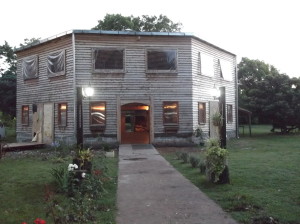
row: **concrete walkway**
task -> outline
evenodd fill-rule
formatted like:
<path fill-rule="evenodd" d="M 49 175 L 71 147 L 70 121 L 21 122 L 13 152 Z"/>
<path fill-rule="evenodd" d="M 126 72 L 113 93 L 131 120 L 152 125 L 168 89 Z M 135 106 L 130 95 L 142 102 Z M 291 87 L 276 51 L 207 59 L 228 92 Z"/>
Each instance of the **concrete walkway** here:
<path fill-rule="evenodd" d="M 117 199 L 118 212 L 117 219 L 117 224 L 238 224 L 228 214 L 222 211 L 222 209 L 172 167 L 156 150 L 152 145 L 120 145 L 119 150 L 119 173 Z"/>

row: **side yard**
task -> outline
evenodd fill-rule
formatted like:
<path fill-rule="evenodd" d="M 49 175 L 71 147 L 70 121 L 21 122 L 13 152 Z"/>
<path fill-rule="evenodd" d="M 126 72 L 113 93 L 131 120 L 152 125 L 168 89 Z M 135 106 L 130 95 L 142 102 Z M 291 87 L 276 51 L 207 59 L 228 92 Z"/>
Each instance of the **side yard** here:
<path fill-rule="evenodd" d="M 84 210 L 90 209 L 90 204 L 86 204 L 84 201 L 80 204 L 76 202 L 72 202 L 74 206 L 68 205 L 62 206 L 70 202 L 68 197 L 57 191 L 51 171 L 54 168 L 64 167 L 67 171 L 69 163 L 72 163 L 72 156 L 68 155 L 62 156 L 55 155 L 47 149 L 42 150 L 7 153 L 0 161 L 0 196 L 1 200 L 0 207 L 0 223 L 11 224 L 21 223 L 25 222 L 29 224 L 33 222 L 36 218 L 40 218 L 44 220 L 49 224 L 54 223 L 50 210 L 55 207 L 56 215 L 67 216 L 69 212 L 75 210 L 77 205 L 79 207 L 78 216 L 84 216 Z M 111 224 L 115 223 L 117 176 L 117 158 L 104 158 L 96 152 L 92 161 L 94 167 L 106 167 L 103 170 L 96 168 L 104 189 L 93 208 L 93 216 L 95 221 L 88 223 L 104 223 Z M 56 200 L 61 200 L 61 207 L 56 210 Z M 86 191 L 94 186 L 86 185 Z M 46 200 L 53 196 L 53 200 Z M 50 213 L 50 216 L 46 216 L 46 212 Z"/>
<path fill-rule="evenodd" d="M 229 155 L 229 167 L 231 184 L 217 185 L 208 183 L 205 176 L 201 174 L 199 168 L 192 168 L 191 163 L 183 163 L 183 161 L 176 158 L 176 151 L 190 151 L 189 155 L 194 155 L 204 161 L 205 157 L 205 152 L 198 149 L 166 148 L 159 148 L 160 153 L 177 169 L 186 177 L 216 202 L 221 205 L 224 210 L 229 212 L 238 222 L 247 224 L 258 223 L 284 223 L 293 224 L 300 223 L 300 165 L 300 138 L 299 134 L 284 135 L 268 134 L 270 128 L 266 126 L 254 126 L 253 131 L 253 137 L 243 137 L 238 140 L 233 140 L 228 143 Z"/>

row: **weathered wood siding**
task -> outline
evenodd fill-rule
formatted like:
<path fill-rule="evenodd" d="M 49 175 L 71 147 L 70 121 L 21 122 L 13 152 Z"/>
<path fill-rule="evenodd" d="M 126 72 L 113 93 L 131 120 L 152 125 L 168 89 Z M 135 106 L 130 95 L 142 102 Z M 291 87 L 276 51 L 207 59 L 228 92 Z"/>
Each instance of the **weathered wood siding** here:
<path fill-rule="evenodd" d="M 156 135 L 164 133 L 162 103 L 164 101 L 179 101 L 179 129 L 178 133 L 192 133 L 193 119 L 191 112 L 192 108 L 192 82 L 191 37 L 185 37 L 140 36 L 140 38 L 136 36 L 106 35 L 98 35 L 76 34 L 75 38 L 76 48 L 76 86 L 86 86 L 90 83 L 95 89 L 95 95 L 89 99 L 85 99 L 83 110 L 84 130 L 84 134 L 88 135 L 91 134 L 89 127 L 89 101 L 105 101 L 107 109 L 106 116 L 107 116 L 106 127 L 104 134 L 115 136 L 117 135 L 117 98 L 119 97 L 121 101 L 141 102 L 152 99 L 153 100 L 154 130 Z M 125 73 L 114 74 L 92 73 L 92 62 L 93 48 L 102 48 L 100 47 L 123 48 L 125 51 Z M 164 74 L 146 74 L 146 68 L 147 64 L 146 57 L 146 49 L 177 49 L 178 63 L 177 65 L 178 73 L 174 74 L 170 73 Z"/>
<path fill-rule="evenodd" d="M 74 138 L 74 106 L 75 94 L 73 86 L 74 75 L 73 72 L 73 59 L 72 38 L 70 34 L 62 37 L 34 47 L 17 52 L 17 115 L 17 129 L 16 129 L 18 141 L 27 141 L 31 139 L 32 125 L 32 104 L 54 103 L 54 137 L 57 139 Z M 65 75 L 51 78 L 48 77 L 47 72 L 47 54 L 61 50 L 65 50 Z M 38 55 L 38 78 L 36 79 L 24 80 L 22 74 L 22 59 L 32 55 Z M 68 108 L 67 115 L 68 119 L 66 128 L 58 128 L 58 103 L 68 103 Z M 30 110 L 29 115 L 29 126 L 23 126 L 21 123 L 21 109 L 22 105 L 29 105 Z"/>
<path fill-rule="evenodd" d="M 209 133 L 209 124 L 210 120 L 209 113 L 209 101 L 213 100 L 210 91 L 214 86 L 214 83 L 217 88 L 224 86 L 226 90 L 226 104 L 233 104 L 233 123 L 226 123 L 226 129 L 228 137 L 234 137 L 236 129 L 236 88 L 235 84 L 236 80 L 235 75 L 236 56 L 232 54 L 207 44 L 197 39 L 192 39 L 192 61 L 193 91 L 193 125 L 195 129 L 198 125 L 198 102 L 206 102 L 206 124 L 201 124 L 200 126 L 205 133 Z M 198 56 L 199 52 L 204 53 L 213 57 L 214 63 L 214 75 L 211 77 L 199 74 L 199 60 Z M 223 79 L 220 75 L 220 70 L 219 59 L 222 59 L 231 63 L 232 73 L 232 81 L 227 81 Z"/>

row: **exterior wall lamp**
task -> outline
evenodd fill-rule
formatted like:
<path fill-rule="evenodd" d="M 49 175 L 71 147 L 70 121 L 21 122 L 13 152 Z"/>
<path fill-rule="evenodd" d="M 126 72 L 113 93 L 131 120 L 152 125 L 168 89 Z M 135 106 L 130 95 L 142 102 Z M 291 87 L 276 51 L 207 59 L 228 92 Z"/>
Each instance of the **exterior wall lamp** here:
<path fill-rule="evenodd" d="M 85 97 L 90 97 L 94 95 L 94 88 L 93 88 L 89 86 L 88 87 L 82 88 L 82 96 Z"/>
<path fill-rule="evenodd" d="M 211 92 L 211 94 L 214 99 L 215 100 L 219 98 L 220 96 L 220 90 L 216 88 L 216 87 L 215 83 L 214 85 L 210 92 Z"/>

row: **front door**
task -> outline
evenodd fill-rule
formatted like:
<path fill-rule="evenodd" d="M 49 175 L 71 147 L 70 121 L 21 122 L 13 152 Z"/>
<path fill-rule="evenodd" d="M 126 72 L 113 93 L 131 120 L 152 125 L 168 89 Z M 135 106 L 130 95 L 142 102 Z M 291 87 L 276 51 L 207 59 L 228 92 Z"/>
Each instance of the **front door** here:
<path fill-rule="evenodd" d="M 47 144 L 51 144 L 53 142 L 54 136 L 54 107 L 53 103 L 45 103 L 44 106 L 43 110 L 44 114 L 43 119 L 43 143 Z"/>
<path fill-rule="evenodd" d="M 147 105 L 139 104 L 135 103 L 133 104 L 127 104 L 122 106 L 121 111 L 122 109 L 121 120 L 121 143 L 124 144 L 149 144 L 150 140 L 150 136 L 149 113 L 149 106 Z"/>

